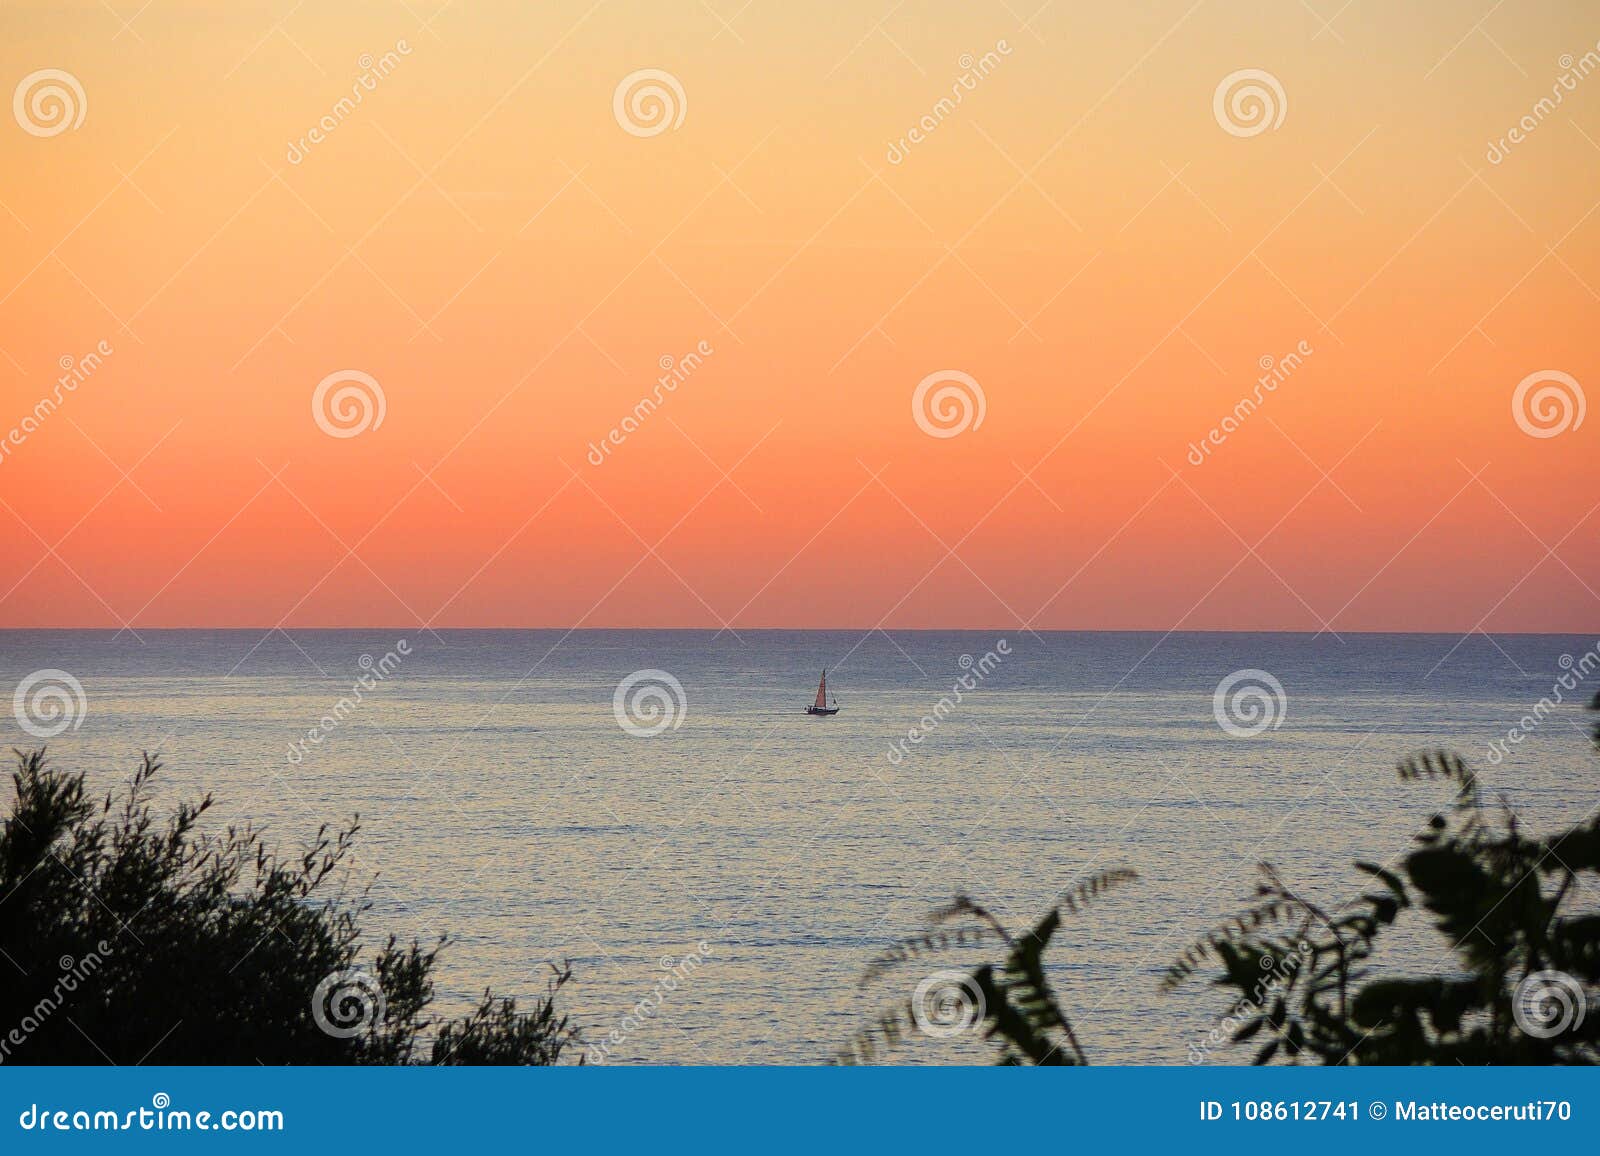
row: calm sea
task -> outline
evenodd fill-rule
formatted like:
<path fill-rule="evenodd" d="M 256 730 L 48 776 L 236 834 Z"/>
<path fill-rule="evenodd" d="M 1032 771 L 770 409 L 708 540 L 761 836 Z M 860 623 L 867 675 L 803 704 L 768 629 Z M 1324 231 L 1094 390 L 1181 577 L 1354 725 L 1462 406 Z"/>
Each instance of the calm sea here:
<path fill-rule="evenodd" d="M 1596 642 L 1595 637 L 1092 633 L 940 632 L 447 631 L 441 635 L 404 631 L 232 631 L 0 632 L 0 689 L 43 669 L 70 672 L 85 692 L 81 725 L 50 740 L 52 759 L 109 787 L 129 777 L 142 750 L 160 752 L 162 801 L 214 792 L 219 822 L 254 820 L 285 853 L 294 853 L 322 822 L 362 816 L 352 887 L 374 879 L 368 937 L 451 934 L 439 980 L 445 1004 L 461 1008 L 486 986 L 516 996 L 542 991 L 546 960 L 571 959 L 577 975 L 564 1001 L 596 1041 L 617 1031 L 616 1062 L 823 1062 L 870 1012 L 906 999 L 931 964 L 860 986 L 863 966 L 893 938 L 919 931 L 929 909 L 963 891 L 1023 930 L 1065 885 L 1106 866 L 1133 866 L 1142 877 L 1066 923 L 1047 959 L 1092 1062 L 1184 1063 L 1224 1008 L 1206 983 L 1158 994 L 1162 968 L 1249 895 L 1258 859 L 1330 907 L 1361 887 L 1352 858 L 1392 859 L 1450 791 L 1396 782 L 1394 760 L 1415 749 L 1448 746 L 1467 754 L 1535 830 L 1582 818 L 1600 799 L 1600 762 L 1586 744 L 1582 701 L 1559 707 L 1497 766 L 1486 753 Z M 1237 735 L 1220 726 L 1213 697 L 1220 681 L 1247 670 L 1266 714 L 1223 714 Z M 984 1058 L 974 1042 L 919 1040 L 901 1058 L 931 1064 Z M 1394 957 L 1424 968 L 1446 963 L 1427 936 L 1397 942 Z M 843 711 L 832 719 L 805 716 L 823 666 Z M 618 718 L 616 688 L 635 671 L 658 671 L 637 683 Z M 7 715 L 12 744 L 38 745 Z"/>

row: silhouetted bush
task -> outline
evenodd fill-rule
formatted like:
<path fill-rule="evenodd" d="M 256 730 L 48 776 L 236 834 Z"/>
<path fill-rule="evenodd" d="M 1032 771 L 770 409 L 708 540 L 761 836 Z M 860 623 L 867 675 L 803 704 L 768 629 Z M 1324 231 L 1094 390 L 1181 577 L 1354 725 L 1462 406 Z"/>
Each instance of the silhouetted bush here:
<path fill-rule="evenodd" d="M 162 822 L 153 815 L 145 793 L 159 765 L 147 755 L 120 803 L 89 798 L 83 776 L 50 770 L 41 751 L 18 756 L 13 807 L 0 836 L 0 1062 L 47 1064 L 554 1064 L 579 1041 L 577 1030 L 555 1010 L 555 993 L 570 979 L 570 968 L 556 969 L 530 1014 L 486 992 L 476 1012 L 450 1023 L 428 1013 L 434 996 L 432 974 L 443 939 L 429 950 L 390 938 L 363 968 L 360 920 L 371 906 L 365 897 L 324 896 L 360 825 L 333 833 L 325 826 L 299 858 L 280 861 L 250 825 L 207 834 L 199 828 L 213 798 L 182 804 Z"/>
<path fill-rule="evenodd" d="M 1345 1064 L 1591 1064 L 1600 1060 L 1600 914 L 1592 909 L 1593 888 L 1600 877 L 1600 816 L 1544 840 L 1526 837 L 1508 807 L 1493 813 L 1484 807 L 1474 775 L 1457 756 L 1437 752 L 1400 763 L 1401 780 L 1453 780 L 1459 792 L 1451 812 L 1435 816 L 1394 868 L 1357 862 L 1371 889 L 1338 909 L 1326 910 L 1300 897 L 1265 863 L 1254 904 L 1190 948 L 1169 970 L 1165 984 L 1172 987 L 1210 963 L 1221 967 L 1215 983 L 1238 992 L 1230 1042 L 1257 1041 L 1254 1062 Z M 1401 975 L 1378 972 L 1366 966 L 1382 934 L 1413 912 L 1425 912 L 1450 947 L 1453 965 L 1434 975 Z M 1587 889 L 1591 910 L 1572 910 Z"/>
<path fill-rule="evenodd" d="M 1600 913 L 1593 905 L 1600 878 L 1600 813 L 1548 839 L 1528 838 L 1509 808 L 1486 809 L 1474 775 L 1458 757 L 1441 752 L 1407 759 L 1398 767 L 1402 782 L 1449 780 L 1458 788 L 1453 808 L 1432 818 L 1412 850 L 1391 866 L 1357 862 L 1370 881 L 1364 894 L 1335 910 L 1325 910 L 1294 892 L 1267 863 L 1253 904 L 1188 949 L 1168 970 L 1160 986 L 1166 991 L 1201 972 L 1235 995 L 1213 1039 L 1222 1046 L 1256 1040 L 1253 1063 L 1386 1064 L 1592 1064 L 1600 1061 Z M 914 1038 L 977 1034 L 996 1045 L 998 1063 L 1069 1065 L 1089 1062 L 1043 970 L 1042 956 L 1063 919 L 1113 885 L 1136 877 L 1120 868 L 1094 876 L 1071 891 L 1027 934 L 1015 939 L 987 910 L 963 896 L 932 914 L 933 931 L 897 943 L 866 969 L 863 985 L 914 960 L 925 963 L 944 951 L 999 939 L 1007 951 L 1000 963 L 933 971 L 912 993 L 860 1029 L 835 1059 L 838 1063 L 868 1063 Z M 1450 947 L 1452 965 L 1435 974 L 1414 976 L 1380 971 L 1369 965 L 1380 935 L 1413 912 L 1425 912 Z"/>

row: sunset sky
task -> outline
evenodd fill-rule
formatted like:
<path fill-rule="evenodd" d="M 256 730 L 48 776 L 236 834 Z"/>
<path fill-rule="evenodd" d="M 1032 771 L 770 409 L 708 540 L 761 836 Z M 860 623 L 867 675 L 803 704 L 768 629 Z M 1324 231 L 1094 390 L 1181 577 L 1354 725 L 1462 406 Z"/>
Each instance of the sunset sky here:
<path fill-rule="evenodd" d="M 1600 621 L 1600 415 L 1576 407 L 1600 399 L 1600 55 L 1600 12 L 1583 3 L 1069 3 L 468 3 L 10 3 L 0 9 L 0 73 L 10 94 L 41 69 L 61 70 L 81 85 L 81 125 L 47 125 L 19 98 L 0 128 L 0 626 L 572 626 L 1589 631 Z M 383 396 L 382 424 L 336 438 L 312 414 L 318 383 L 345 370 L 371 376 Z M 918 383 L 952 370 L 982 390 L 983 421 L 933 437 L 912 414 Z M 1246 69 L 1270 73 L 1282 122 L 1240 126 L 1214 100 L 1224 78 Z M 645 68 L 670 73 L 683 93 L 664 126 L 618 116 L 617 86 Z M 674 362 L 703 347 L 700 363 L 607 454 L 590 456 Z M 1299 362 L 1208 455 L 1190 454 L 1275 363 L 1300 348 Z M 1523 398 L 1550 387 L 1570 404 L 1543 427 L 1513 406 L 1520 382 L 1549 372 Z M 112 352 L 34 421 L 64 370 L 100 347 Z"/>

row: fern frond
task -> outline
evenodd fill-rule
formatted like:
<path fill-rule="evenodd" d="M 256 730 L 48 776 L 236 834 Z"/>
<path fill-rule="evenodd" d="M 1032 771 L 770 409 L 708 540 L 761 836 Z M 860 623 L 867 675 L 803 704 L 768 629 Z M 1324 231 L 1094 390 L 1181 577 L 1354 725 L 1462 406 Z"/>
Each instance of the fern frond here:
<path fill-rule="evenodd" d="M 928 918 L 936 925 L 967 917 L 977 920 L 988 927 L 1001 939 L 1007 943 L 1011 943 L 1011 936 L 997 918 L 985 908 L 963 893 L 958 893 L 951 902 L 933 911 Z"/>
<path fill-rule="evenodd" d="M 900 940 L 869 962 L 859 982 L 862 987 L 903 963 L 955 947 L 968 946 L 979 943 L 996 935 L 995 931 L 988 927 L 967 927 L 948 931 L 932 931 Z"/>
<path fill-rule="evenodd" d="M 1092 875 L 1058 896 L 1055 906 L 1058 910 L 1064 908 L 1069 914 L 1075 914 L 1102 894 L 1118 884 L 1138 879 L 1137 871 L 1127 868 L 1112 868 Z"/>
<path fill-rule="evenodd" d="M 1410 755 L 1398 762 L 1397 767 L 1400 780 L 1404 782 L 1444 779 L 1454 780 L 1458 784 L 1458 799 L 1464 802 L 1477 800 L 1477 785 L 1475 775 L 1460 756 L 1444 749 Z"/>
<path fill-rule="evenodd" d="M 838 1064 L 870 1063 L 883 1050 L 892 1050 L 921 1028 L 930 1035 L 950 1034 L 927 1027 L 928 1006 L 918 1009 L 914 1001 L 927 998 L 930 982 L 956 977 L 964 991 L 967 1011 L 958 1030 L 979 1030 L 1000 1049 L 1000 1062 L 1057 1065 L 1087 1063 L 1084 1054 L 1044 972 L 1043 953 L 1066 915 L 1076 914 L 1117 885 L 1139 877 L 1129 868 L 1112 868 L 1091 875 L 1060 893 L 1042 920 L 1025 935 L 1016 940 L 989 910 L 962 893 L 929 915 L 933 929 L 894 943 L 866 967 L 862 985 L 903 963 L 953 947 L 970 945 L 994 937 L 1004 942 L 1009 950 L 999 966 L 986 964 L 967 972 L 935 973 L 920 985 L 912 999 L 882 1014 L 859 1030 L 833 1060 Z M 966 920 L 963 926 L 945 927 Z"/>
<path fill-rule="evenodd" d="M 1270 863 L 1262 862 L 1256 866 L 1262 877 L 1257 889 L 1257 902 L 1240 914 L 1230 917 L 1190 944 L 1167 969 L 1159 985 L 1162 992 L 1170 992 L 1190 976 L 1207 960 L 1223 963 L 1225 950 L 1243 941 L 1269 925 L 1296 919 L 1301 921 L 1300 934 L 1314 921 L 1331 927 L 1324 912 L 1299 898 L 1284 882 Z"/>
<path fill-rule="evenodd" d="M 995 1010 L 996 1029 L 1036 1064 L 1086 1062 L 1043 969 L 1042 955 L 1062 919 L 1060 909 L 1055 908 L 1015 945 L 1003 964 L 996 985 L 1003 1004 Z M 1063 1045 L 1071 1047 L 1070 1053 L 1063 1050 Z"/>
<path fill-rule="evenodd" d="M 919 1013 L 916 1000 L 927 997 L 925 981 L 910 997 L 882 1011 L 872 1020 L 856 1031 L 845 1047 L 834 1055 L 832 1064 L 846 1066 L 872 1063 L 879 1054 L 893 1052 L 914 1036 L 924 1033 L 938 1038 L 942 1026 L 934 1008 L 925 1003 Z M 979 1031 L 983 1022 L 992 1019 L 995 1008 L 1004 1003 L 1004 997 L 999 994 L 988 964 L 969 972 L 935 973 L 935 978 L 946 974 L 958 979 L 963 1001 L 971 1016 L 964 1021 L 960 1030 Z M 992 1035 L 994 1030 L 988 1029 L 983 1034 Z M 925 1028 L 931 1020 L 934 1026 Z"/>

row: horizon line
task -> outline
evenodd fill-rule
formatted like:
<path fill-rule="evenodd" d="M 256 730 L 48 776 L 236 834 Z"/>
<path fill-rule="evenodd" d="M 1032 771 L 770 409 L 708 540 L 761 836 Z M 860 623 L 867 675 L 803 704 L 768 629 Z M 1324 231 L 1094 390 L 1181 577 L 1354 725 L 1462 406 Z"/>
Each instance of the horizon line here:
<path fill-rule="evenodd" d="M 284 626 L 278 625 L 182 626 L 32 626 L 0 625 L 0 634 L 32 632 L 129 634 L 148 633 L 283 633 L 344 632 L 423 633 L 466 632 L 665 633 L 867 633 L 972 633 L 1053 635 L 1060 634 L 1246 634 L 1317 637 L 1326 634 L 1337 638 L 1344 635 L 1469 637 L 1476 634 L 1517 637 L 1554 637 L 1577 636 L 1600 632 L 1600 628 L 1556 630 L 1527 630 L 1441 629 L 1413 630 L 1369 628 L 1301 629 L 1222 627 L 1092 627 L 962 626 L 905 627 L 861 626 L 578 626 L 552 625 L 431 626 L 423 624 L 384 624 L 351 626 Z"/>

